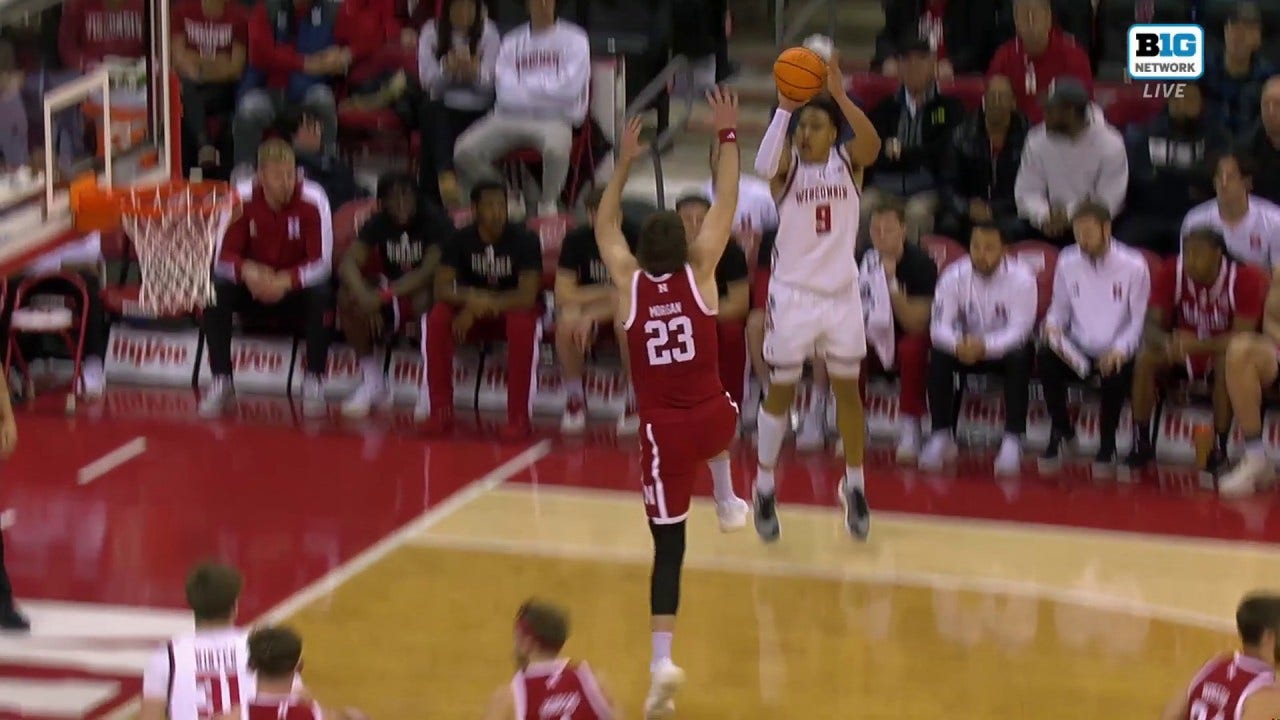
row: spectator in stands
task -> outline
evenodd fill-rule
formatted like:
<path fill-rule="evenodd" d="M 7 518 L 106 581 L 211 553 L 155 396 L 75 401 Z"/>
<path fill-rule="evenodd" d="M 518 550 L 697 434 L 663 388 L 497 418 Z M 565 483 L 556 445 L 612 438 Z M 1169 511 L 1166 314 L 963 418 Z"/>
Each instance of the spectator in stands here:
<path fill-rule="evenodd" d="M 715 274 L 719 300 L 718 318 L 718 356 L 722 385 L 736 405 L 741 405 L 747 382 L 747 351 L 745 333 L 745 324 L 750 305 L 750 288 L 747 258 L 741 246 L 735 242 L 729 242 L 715 269 Z M 675 208 L 682 220 L 686 238 L 698 237 L 711 204 L 710 198 L 700 194 L 685 195 L 677 201 Z"/>
<path fill-rule="evenodd" d="M 26 106 L 22 94 L 25 74 L 16 61 L 13 45 L 0 39 L 0 168 L 12 170 L 28 164 L 31 158 L 32 139 L 29 130 L 29 120 Z"/>
<path fill-rule="evenodd" d="M 1009 242 L 1020 240 L 1029 235 L 1030 227 L 1018 214 L 1014 193 L 1015 182 L 1028 132 L 1027 120 L 1017 109 L 1010 81 L 1005 76 L 993 76 L 988 81 L 981 108 L 969 116 L 956 128 L 943 163 L 938 222 L 938 232 L 951 237 L 968 237 L 973 224 L 995 224 L 1000 227 L 1004 239 Z"/>
<path fill-rule="evenodd" d="M 1091 91 L 1093 76 L 1088 55 L 1073 39 L 1056 26 L 1050 0 L 1014 0 L 1014 16 L 1016 36 L 999 47 L 988 70 L 988 75 L 1003 75 L 1011 79 L 1019 109 L 1034 123 L 1040 122 L 1042 115 L 1040 93 L 1049 90 L 1054 81 L 1061 77 L 1075 78 L 1085 89 L 1086 99 Z"/>
<path fill-rule="evenodd" d="M 1257 266 L 1270 274 L 1280 262 L 1280 207 L 1250 193 L 1256 170 L 1252 159 L 1240 152 L 1223 154 L 1215 163 L 1214 185 L 1216 197 L 1195 207 L 1186 214 L 1181 225 L 1180 238 L 1184 239 L 1194 228 L 1207 227 L 1223 234 L 1228 252 L 1237 260 Z"/>
<path fill-rule="evenodd" d="M 220 162 L 220 153 L 209 133 L 209 120 L 214 117 L 229 117 L 234 112 L 239 82 L 244 73 L 247 54 L 248 10 L 235 0 L 182 0 L 173 6 L 171 48 L 173 65 L 181 82 L 182 134 L 184 173 L 197 166 L 213 171 Z"/>
<path fill-rule="evenodd" d="M 1112 215 L 1118 214 L 1124 202 L 1128 181 L 1128 166 L 1120 133 L 1108 124 L 1097 106 L 1090 103 L 1084 86 L 1072 78 L 1057 81 L 1046 103 L 1045 122 L 1033 128 L 1028 136 L 1015 183 L 1015 198 L 1019 214 L 1049 240 L 1064 245 L 1071 241 L 1069 220 L 1082 202 L 1092 200 L 1103 204 Z"/>
<path fill-rule="evenodd" d="M 440 18 L 429 21 L 424 27 L 418 42 L 418 62 L 420 83 L 424 93 L 420 109 L 421 152 L 419 161 L 420 185 L 429 198 L 437 198 L 449 207 L 460 205 L 462 200 L 454 171 L 454 145 L 461 134 L 489 111 L 494 101 L 494 74 L 500 46 L 500 36 L 496 25 L 488 19 L 479 0 L 450 0 Z"/>
<path fill-rule="evenodd" d="M 898 59 L 901 54 L 900 42 L 905 39 L 925 38 L 938 59 L 938 76 L 944 81 L 949 81 L 957 74 L 980 74 L 988 68 L 997 44 L 995 22 L 997 0 L 883 0 L 885 24 L 876 38 L 875 55 L 871 65 L 885 75 L 898 76 L 900 72 Z"/>
<path fill-rule="evenodd" d="M 302 169 L 305 176 L 320 185 L 328 197 L 331 210 L 335 211 L 351 200 L 367 197 L 367 192 L 357 181 L 352 167 L 332 148 L 326 148 L 323 143 L 322 121 L 308 110 L 301 108 L 287 108 L 277 124 L 281 137 L 288 139 L 293 148 L 298 166 Z"/>
<path fill-rule="evenodd" d="M 1209 159 L 1230 147 L 1231 138 L 1223 126 L 1204 107 L 1199 83 L 1185 83 L 1182 94 L 1169 100 L 1166 110 L 1146 125 L 1130 127 L 1126 137 L 1127 155 L 1130 173 L 1125 215 L 1118 223 L 1117 236 L 1129 245 L 1145 248 L 1164 254 L 1177 253 L 1180 218 L 1211 195 L 1211 181 L 1205 169 Z"/>
<path fill-rule="evenodd" d="M 1269 280 L 1261 270 L 1233 259 L 1221 232 L 1206 226 L 1195 227 L 1185 234 L 1180 256 L 1168 258 L 1152 284 L 1152 296 L 1147 314 L 1145 338 L 1136 361 L 1132 391 L 1133 445 L 1125 463 L 1132 468 L 1144 467 L 1154 459 L 1151 422 L 1157 398 L 1157 378 L 1175 369 L 1192 379 L 1212 381 L 1212 401 L 1216 441 L 1204 468 L 1215 475 L 1225 465 L 1232 422 L 1231 402 L 1228 393 L 1225 356 L 1229 343 L 1235 335 L 1257 333 Z"/>
<path fill-rule="evenodd" d="M 1268 78 L 1277 73 L 1277 69 L 1260 51 L 1262 43 L 1262 14 L 1257 4 L 1246 0 L 1236 4 L 1227 16 L 1224 28 L 1224 42 L 1222 46 L 1206 53 L 1204 73 L 1201 79 L 1210 111 L 1233 135 L 1250 131 L 1258 120 L 1262 87 Z"/>
<path fill-rule="evenodd" d="M 58 38 L 59 56 L 65 68 L 82 72 L 101 64 L 108 57 L 139 59 L 147 54 L 148 44 L 145 28 L 146 0 L 66 0 L 63 5 Z"/>
<path fill-rule="evenodd" d="M 1026 428 L 1030 378 L 1034 360 L 1032 336 L 1036 320 L 1036 278 L 1026 265 L 1006 256 L 1003 230 L 994 223 L 979 223 L 972 226 L 969 255 L 950 265 L 940 279 L 935 293 L 930 328 L 932 348 L 929 358 L 928 385 L 932 433 L 919 458 L 920 469 L 937 470 L 957 455 L 954 431 L 956 416 L 957 387 L 963 387 L 964 375 L 975 373 L 1002 375 L 1006 429 L 993 466 L 997 475 L 1012 475 L 1020 472 L 1021 444 Z"/>
<path fill-rule="evenodd" d="M 323 148 L 336 149 L 337 122 L 335 97 L 329 79 L 345 74 L 351 59 L 350 51 L 334 43 L 334 26 L 337 4 L 323 0 L 264 0 L 251 11 L 248 28 L 249 43 L 248 62 L 249 68 L 242 85 L 243 93 L 233 119 L 233 137 L 235 164 L 238 170 L 252 164 L 254 150 L 267 130 L 286 107 L 300 107 L 321 120 Z"/>
<path fill-rule="evenodd" d="M 1257 164 L 1257 173 L 1254 179 L 1254 190 L 1257 195 L 1273 202 L 1280 203 L 1280 75 L 1267 80 L 1263 86 L 1260 108 L 1260 122 L 1252 132 L 1244 138 L 1241 147 L 1243 154 L 1253 159 Z"/>
<path fill-rule="evenodd" d="M 871 247 L 862 249 L 859 262 L 868 351 L 863 363 L 862 379 L 872 370 L 897 370 L 900 385 L 899 402 L 900 429 L 896 455 L 897 462 L 914 464 L 920 449 L 920 421 L 925 412 L 927 364 L 931 307 L 938 278 L 937 266 L 928 253 L 917 244 L 906 242 L 906 213 L 903 203 L 888 198 L 872 209 L 870 220 Z"/>
<path fill-rule="evenodd" d="M 961 100 L 939 93 L 935 76 L 935 59 L 927 41 L 918 38 L 900 45 L 899 66 L 902 84 L 897 92 L 874 107 L 867 115 L 883 140 L 879 158 L 869 170 L 864 195 L 861 227 L 867 227 L 871 210 L 883 196 L 904 199 L 908 237 L 915 242 L 921 234 L 931 233 L 938 204 L 938 186 L 941 167 L 952 130 L 961 120 L 964 111 Z"/>
<path fill-rule="evenodd" d="M 322 379 L 327 363 L 332 305 L 330 284 L 333 244 L 333 229 L 328 201 L 319 185 L 298 177 L 293 151 L 284 140 L 270 138 L 258 151 L 256 180 L 241 184 L 237 189 L 243 203 L 240 217 L 231 224 L 223 239 L 215 265 L 216 303 L 203 312 L 203 328 L 207 339 L 209 364 L 214 377 L 199 406 L 201 416 L 218 417 L 234 399 L 231 348 L 233 314 L 251 318 L 272 314 L 301 315 L 305 323 L 306 369 L 303 386 L 303 413 L 310 418 L 324 415 L 326 408 Z"/>
<path fill-rule="evenodd" d="M 350 66 L 345 79 L 350 100 L 362 96 L 365 108 L 371 104 L 383 107 L 405 88 L 403 72 L 411 50 L 416 44 L 417 34 L 415 30 L 402 27 L 392 0 L 341 0 L 334 31 L 335 41 L 349 50 L 351 54 Z M 397 91 L 386 97 L 389 81 L 398 75 Z"/>
<path fill-rule="evenodd" d="M 1094 60 L 1096 78 L 1124 79 L 1127 71 L 1128 37 L 1130 27 L 1135 24 L 1176 24 L 1192 22 L 1194 2 L 1183 0 L 1099 0 L 1095 2 L 1080 2 L 1072 0 L 1059 0 L 1055 5 L 1055 14 L 1061 27 L 1072 35 Z M 1084 25 L 1073 28 L 1070 14 L 1080 15 Z M 1096 35 L 1091 44 L 1090 34 Z"/>
<path fill-rule="evenodd" d="M 1099 476 L 1112 473 L 1116 464 L 1116 434 L 1125 399 L 1130 393 L 1135 355 L 1141 339 L 1150 292 L 1150 279 L 1147 264 L 1139 252 L 1114 241 L 1111 235 L 1111 216 L 1107 205 L 1087 200 L 1076 209 L 1071 224 L 1077 243 L 1063 251 L 1056 265 L 1051 301 L 1043 324 L 1044 344 L 1036 362 L 1051 426 L 1050 439 L 1040 459 L 1041 469 L 1050 470 L 1059 464 L 1064 453 L 1075 445 L 1076 434 L 1068 412 L 1066 391 L 1068 383 L 1082 382 L 1096 373 L 1100 378 L 1099 450 L 1094 461 L 1094 473 Z"/>
<path fill-rule="evenodd" d="M 535 365 L 540 337 L 539 291 L 542 279 L 542 256 L 539 238 L 523 227 L 508 222 L 507 195 L 504 186 L 496 182 L 480 182 L 470 190 L 474 223 L 458 230 L 444 247 L 435 282 L 435 303 L 430 314 L 424 319 L 424 358 L 431 414 L 426 426 L 427 433 L 440 434 L 451 430 L 453 423 L 453 359 L 455 345 L 486 326 L 504 330 L 507 343 L 507 387 L 508 423 L 501 431 L 505 438 L 521 438 L 530 434 L 530 403 L 535 380 Z"/>
<path fill-rule="evenodd" d="M 585 358 L 602 328 L 607 332 L 616 332 L 622 319 L 616 317 L 616 290 L 601 259 L 594 232 L 595 215 L 603 195 L 603 186 L 592 189 L 585 200 L 588 224 L 573 229 L 564 236 L 559 257 L 554 290 L 556 317 L 555 345 L 566 391 L 566 405 L 561 423 L 562 433 L 578 433 L 585 427 L 587 408 L 583 379 Z M 619 432 L 634 433 L 638 425 L 633 426 L 634 412 L 624 412 L 618 421 Z M 630 247 L 634 248 L 639 230 L 623 218 L 623 233 Z M 629 379 L 629 366 L 624 337 L 618 336 L 619 356 Z M 634 410 L 629 383 L 626 405 Z"/>
<path fill-rule="evenodd" d="M 590 49 L 587 35 L 581 28 L 555 17 L 555 0 L 528 0 L 530 21 L 508 33 L 502 41 L 495 69 L 496 104 L 493 112 L 474 124 L 458 138 L 453 157 L 463 184 L 473 184 L 480 178 L 496 178 L 494 164 L 507 153 L 524 148 L 537 149 L 542 159 L 541 194 L 537 212 L 543 216 L 558 214 L 558 201 L 569 174 L 574 129 L 588 121 L 590 74 Z"/>
<path fill-rule="evenodd" d="M 384 353 L 376 352 L 378 344 L 394 336 L 400 327 L 417 319 L 430 307 L 432 284 L 441 253 L 440 247 L 453 232 L 449 219 L 429 206 L 421 207 L 414 179 L 409 174 L 392 172 L 379 179 L 377 211 L 361 226 L 356 240 L 342 258 L 339 270 L 338 314 L 344 335 L 360 359 L 362 382 L 342 406 L 342 415 L 352 418 L 365 418 L 372 408 L 389 408 L 393 400 L 384 370 Z"/>

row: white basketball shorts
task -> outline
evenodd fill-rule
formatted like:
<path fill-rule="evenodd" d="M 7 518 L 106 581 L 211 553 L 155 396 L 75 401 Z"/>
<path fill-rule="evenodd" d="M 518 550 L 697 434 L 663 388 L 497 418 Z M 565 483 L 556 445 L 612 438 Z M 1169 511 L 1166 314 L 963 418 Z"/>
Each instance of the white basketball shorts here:
<path fill-rule="evenodd" d="M 772 381 L 789 384 L 799 381 L 805 360 L 816 357 L 825 360 L 830 376 L 849 379 L 857 378 L 861 363 L 866 354 L 866 340 L 861 296 L 856 284 L 849 292 L 833 295 L 822 294 L 771 280 L 765 318 L 764 360 L 772 367 Z"/>

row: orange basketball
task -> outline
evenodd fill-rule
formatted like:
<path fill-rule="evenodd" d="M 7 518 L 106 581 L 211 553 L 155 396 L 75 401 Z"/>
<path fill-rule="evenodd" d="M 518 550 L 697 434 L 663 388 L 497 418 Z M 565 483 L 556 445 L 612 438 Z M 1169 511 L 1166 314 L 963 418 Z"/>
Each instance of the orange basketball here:
<path fill-rule="evenodd" d="M 774 63 L 774 77 L 779 92 L 785 97 L 796 102 L 806 102 L 813 98 L 826 84 L 827 70 L 826 62 L 814 51 L 804 47 L 793 47 L 784 51 Z"/>

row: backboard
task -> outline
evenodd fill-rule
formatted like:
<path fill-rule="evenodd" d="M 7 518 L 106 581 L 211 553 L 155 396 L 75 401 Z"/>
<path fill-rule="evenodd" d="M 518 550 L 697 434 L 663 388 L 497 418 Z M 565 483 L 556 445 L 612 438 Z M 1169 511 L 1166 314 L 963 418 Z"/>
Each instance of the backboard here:
<path fill-rule="evenodd" d="M 160 182 L 170 177 L 178 144 L 177 94 L 169 79 L 169 3 L 165 0 L 0 0 L 0 259 L 65 233 L 71 226 L 67 191 L 72 181 L 91 173 L 102 183 L 116 186 Z"/>

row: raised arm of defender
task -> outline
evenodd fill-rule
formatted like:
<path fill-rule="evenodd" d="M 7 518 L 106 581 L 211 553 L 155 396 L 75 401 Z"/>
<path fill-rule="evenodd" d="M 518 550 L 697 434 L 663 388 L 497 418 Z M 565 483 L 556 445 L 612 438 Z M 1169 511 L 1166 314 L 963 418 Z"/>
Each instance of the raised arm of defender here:
<path fill-rule="evenodd" d="M 714 277 L 714 272 L 729 241 L 737 211 L 740 182 L 740 151 L 737 146 L 738 98 L 735 92 L 727 89 L 717 88 L 708 93 L 707 97 L 712 113 L 713 126 L 721 145 L 733 145 L 719 152 L 714 179 L 714 198 L 696 238 L 689 238 L 689 258 L 695 274 L 700 281 Z"/>
<path fill-rule="evenodd" d="M 622 292 L 623 297 L 628 297 L 637 263 L 628 246 L 621 227 L 622 219 L 621 198 L 632 164 L 647 149 L 638 141 L 643 126 L 640 118 L 633 118 L 627 125 L 620 138 L 619 155 L 614 171 L 607 184 L 598 208 L 594 227 L 601 258 L 614 283 Z"/>

